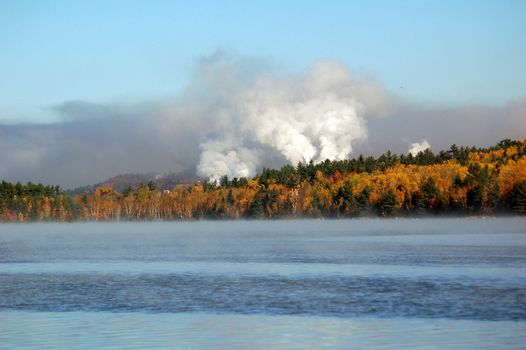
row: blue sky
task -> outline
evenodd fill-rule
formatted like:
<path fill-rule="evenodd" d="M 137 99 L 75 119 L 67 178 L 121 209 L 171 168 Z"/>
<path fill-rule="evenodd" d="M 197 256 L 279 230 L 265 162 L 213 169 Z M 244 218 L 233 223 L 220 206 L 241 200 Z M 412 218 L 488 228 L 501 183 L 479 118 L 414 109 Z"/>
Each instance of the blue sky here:
<path fill-rule="evenodd" d="M 49 121 L 54 117 L 50 107 L 71 100 L 98 102 L 118 101 L 133 102 L 175 96 L 190 78 L 200 57 L 219 48 L 239 55 L 267 61 L 284 71 L 300 71 L 316 60 L 326 58 L 342 61 L 355 72 L 376 77 L 389 89 L 414 105 L 446 107 L 468 105 L 501 105 L 526 97 L 526 1 L 260 1 L 57 1 L 12 1 L 2 0 L 0 7 L 0 122 Z"/>

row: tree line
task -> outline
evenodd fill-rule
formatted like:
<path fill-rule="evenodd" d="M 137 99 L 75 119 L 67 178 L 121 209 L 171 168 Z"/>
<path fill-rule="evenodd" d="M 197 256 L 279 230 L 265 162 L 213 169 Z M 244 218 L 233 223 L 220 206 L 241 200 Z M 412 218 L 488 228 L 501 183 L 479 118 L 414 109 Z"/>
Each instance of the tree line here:
<path fill-rule="evenodd" d="M 29 183 L 25 184 L 2 182 L 0 186 L 0 220 L 6 222 L 23 221 L 136 220 L 177 220 L 253 218 L 262 219 L 315 217 L 334 218 L 372 216 L 466 215 L 511 214 L 526 215 L 526 140 L 503 140 L 493 147 L 485 148 L 451 146 L 449 150 L 435 153 L 428 149 L 416 155 L 397 155 L 388 151 L 378 157 L 364 156 L 344 160 L 283 166 L 279 169 L 264 169 L 252 179 L 222 177 L 218 183 L 209 181 L 197 182 L 192 185 L 179 185 L 170 190 L 159 191 L 153 182 L 128 188 L 121 192 L 107 187 L 92 188 L 81 194 L 67 195 L 60 187 Z"/>

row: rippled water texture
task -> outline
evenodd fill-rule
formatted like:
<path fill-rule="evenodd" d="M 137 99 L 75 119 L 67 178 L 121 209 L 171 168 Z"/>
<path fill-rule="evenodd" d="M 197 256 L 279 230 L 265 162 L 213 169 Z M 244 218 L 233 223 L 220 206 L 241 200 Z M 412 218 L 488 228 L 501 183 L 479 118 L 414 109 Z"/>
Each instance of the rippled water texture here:
<path fill-rule="evenodd" d="M 499 219 L 354 220 L 318 221 L 147 223 L 29 224 L 0 226 L 0 348 L 370 348 L 496 348 L 523 349 L 526 342 L 526 219 Z"/>

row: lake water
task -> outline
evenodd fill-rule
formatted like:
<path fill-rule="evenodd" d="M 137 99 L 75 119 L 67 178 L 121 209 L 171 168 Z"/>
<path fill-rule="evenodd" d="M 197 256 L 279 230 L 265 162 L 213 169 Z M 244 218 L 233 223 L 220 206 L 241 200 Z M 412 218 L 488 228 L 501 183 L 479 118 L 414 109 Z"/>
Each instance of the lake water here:
<path fill-rule="evenodd" d="M 27 349 L 119 349 L 123 348 L 260 349 L 274 348 L 409 349 L 526 349 L 526 220 L 522 218 L 496 219 L 331 220 L 133 223 L 23 224 L 0 224 L 0 349 L 22 348 Z"/>

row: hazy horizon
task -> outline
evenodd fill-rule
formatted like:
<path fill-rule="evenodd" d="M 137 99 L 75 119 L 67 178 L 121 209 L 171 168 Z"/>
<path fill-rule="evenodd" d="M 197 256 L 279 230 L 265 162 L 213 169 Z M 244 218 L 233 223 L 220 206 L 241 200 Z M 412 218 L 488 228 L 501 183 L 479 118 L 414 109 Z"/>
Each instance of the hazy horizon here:
<path fill-rule="evenodd" d="M 67 188 L 98 183 L 116 175 L 128 173 L 166 173 L 192 169 L 201 177 L 252 176 L 260 169 L 311 160 L 342 159 L 363 154 L 377 155 L 389 149 L 397 154 L 428 145 L 435 151 L 449 148 L 451 144 L 486 147 L 506 138 L 526 138 L 526 47 L 521 44 L 526 25 L 521 18 L 526 6 L 522 1 L 408 2 L 401 3 L 332 1 L 324 4 L 268 2 L 264 4 L 198 2 L 192 5 L 167 2 L 132 3 L 120 1 L 79 3 L 22 1 L 0 4 L 1 57 L 0 62 L 0 175 L 1 180 L 57 184 Z"/>

